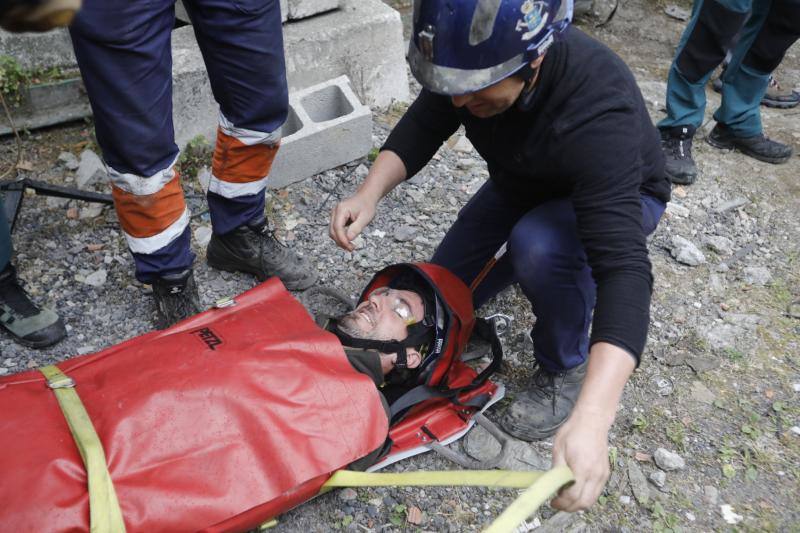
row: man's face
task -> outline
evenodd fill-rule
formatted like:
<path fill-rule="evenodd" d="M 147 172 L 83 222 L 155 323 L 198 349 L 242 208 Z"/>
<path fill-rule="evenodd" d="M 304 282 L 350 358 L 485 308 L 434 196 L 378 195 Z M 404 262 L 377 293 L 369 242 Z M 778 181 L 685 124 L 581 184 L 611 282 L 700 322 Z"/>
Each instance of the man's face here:
<path fill-rule="evenodd" d="M 408 326 L 424 319 L 424 305 L 421 296 L 413 291 L 392 289 L 383 287 L 373 291 L 365 301 L 358 305 L 356 309 L 341 317 L 338 322 L 341 329 L 346 333 L 354 337 L 373 340 L 404 340 L 408 334 Z"/>
<path fill-rule="evenodd" d="M 502 113 L 511 107 L 519 97 L 525 85 L 523 80 L 515 76 L 510 76 L 479 91 L 451 97 L 453 105 L 458 108 L 464 107 L 474 116 L 481 118 L 488 118 Z M 538 78 L 538 69 L 542 62 L 544 55 L 531 62 L 531 67 L 537 71 L 532 83 L 535 84 Z"/>

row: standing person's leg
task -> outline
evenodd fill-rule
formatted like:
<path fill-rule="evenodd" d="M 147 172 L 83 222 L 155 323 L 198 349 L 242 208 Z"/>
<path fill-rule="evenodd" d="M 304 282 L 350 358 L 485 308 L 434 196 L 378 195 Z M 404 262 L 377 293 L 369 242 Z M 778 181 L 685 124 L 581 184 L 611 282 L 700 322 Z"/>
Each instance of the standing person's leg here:
<path fill-rule="evenodd" d="M 792 155 L 791 147 L 766 138 L 763 133 L 759 105 L 767 89 L 771 73 L 780 64 L 786 51 L 800 36 L 800 0 L 755 0 L 753 7 L 753 12 L 744 29 L 742 35 L 723 78 L 722 104 L 713 117 L 718 122 L 708 139 L 712 145 L 722 148 L 737 148 L 748 155 L 763 161 L 774 163 L 783 163 Z"/>
<path fill-rule="evenodd" d="M 77 59 L 93 111 L 97 138 L 109 171 L 115 205 L 122 229 L 134 259 L 137 279 L 153 285 L 161 325 L 169 325 L 200 310 L 191 270 L 194 257 L 190 247 L 189 211 L 186 207 L 178 174 L 174 167 L 178 156 L 172 121 L 172 64 L 170 38 L 174 22 L 174 1 L 112 0 L 86 0 L 70 31 Z"/>
<path fill-rule="evenodd" d="M 706 104 L 705 87 L 715 68 L 723 61 L 733 39 L 746 20 L 750 6 L 750 0 L 695 0 L 692 16 L 682 36 L 669 72 L 666 98 L 667 116 L 657 124 L 663 139 L 667 174 L 674 183 L 690 184 L 696 179 L 696 167 L 691 155 L 691 141 L 697 128 L 702 124 Z"/>
<path fill-rule="evenodd" d="M 513 227 L 528 209 L 515 204 L 489 179 L 460 211 L 457 219 L 448 231 L 432 257 L 431 262 L 447 268 L 469 286 L 487 263 L 507 240 Z M 478 308 L 514 281 L 511 266 L 507 254 L 495 265 L 484 280 L 477 286 L 473 296 L 474 308 Z"/>
<path fill-rule="evenodd" d="M 206 63 L 213 92 L 220 107 L 220 120 L 212 168 L 212 178 L 207 196 L 212 218 L 213 236 L 208 248 L 208 260 L 210 265 L 220 269 L 250 272 L 262 280 L 273 275 L 278 275 L 289 289 L 301 290 L 313 285 L 317 278 L 316 274 L 304 260 L 277 242 L 267 228 L 265 217 L 265 192 L 269 171 L 280 144 L 281 128 L 288 114 L 288 93 L 285 70 L 280 9 L 278 0 L 187 0 L 185 4 L 191 17 L 196 36 Z"/>
<path fill-rule="evenodd" d="M 570 199 L 562 199 L 549 202 L 530 211 L 515 226 L 509 239 L 508 250 L 515 278 L 530 301 L 537 319 L 532 333 L 535 357 L 539 366 L 533 376 L 532 386 L 509 407 L 501 421 L 504 429 L 514 436 L 527 440 L 541 439 L 553 434 L 568 417 L 576 401 L 585 375 L 589 346 L 589 333 L 596 296 L 596 288 L 583 246 L 578 235 L 576 218 Z M 654 230 L 665 208 L 665 204 L 651 197 L 642 196 L 642 227 L 646 235 Z"/>
<path fill-rule="evenodd" d="M 48 309 L 38 307 L 29 297 L 21 285 L 16 275 L 16 268 L 10 263 L 13 250 L 10 229 L 5 214 L 3 202 L 0 198 L 0 325 L 10 333 L 18 343 L 35 348 L 43 348 L 56 343 L 66 336 L 65 326 L 57 314 Z"/>

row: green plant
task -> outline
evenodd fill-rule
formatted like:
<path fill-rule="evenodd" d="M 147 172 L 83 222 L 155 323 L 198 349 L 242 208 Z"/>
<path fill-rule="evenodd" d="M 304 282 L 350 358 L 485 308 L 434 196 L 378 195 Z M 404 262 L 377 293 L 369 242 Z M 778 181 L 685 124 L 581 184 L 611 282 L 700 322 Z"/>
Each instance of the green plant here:
<path fill-rule="evenodd" d="M 647 420 L 644 415 L 638 415 L 632 420 L 632 425 L 634 429 L 640 432 L 644 432 L 647 428 L 649 426 L 649 422 Z"/>
<path fill-rule="evenodd" d="M 672 513 L 667 512 L 663 507 L 660 502 L 655 501 L 650 509 L 650 511 L 655 521 L 653 525 L 653 531 L 660 533 L 678 533 L 682 531 L 678 524 L 680 520 L 678 516 Z"/>
<path fill-rule="evenodd" d="M 192 179 L 196 178 L 201 168 L 210 162 L 212 154 L 212 148 L 209 144 L 204 136 L 198 135 L 189 141 L 179 157 L 179 163 L 181 175 Z"/>
<path fill-rule="evenodd" d="M 685 451 L 685 443 L 686 437 L 685 432 L 685 428 L 683 424 L 679 422 L 675 422 L 666 428 L 665 432 L 670 441 L 674 443 L 680 450 Z"/>
<path fill-rule="evenodd" d="M 65 75 L 61 69 L 56 67 L 45 69 L 40 68 L 34 69 L 26 69 L 13 57 L 5 55 L 0 55 L 0 91 L 10 104 L 17 105 L 21 103 L 22 98 L 25 88 L 31 85 L 47 81 L 62 79 Z"/>

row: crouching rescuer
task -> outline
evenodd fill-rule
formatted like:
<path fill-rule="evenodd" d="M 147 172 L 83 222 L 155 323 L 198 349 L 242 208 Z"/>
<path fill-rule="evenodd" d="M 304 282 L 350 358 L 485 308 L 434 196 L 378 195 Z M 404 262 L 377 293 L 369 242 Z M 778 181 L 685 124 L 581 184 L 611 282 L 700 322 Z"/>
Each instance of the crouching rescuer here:
<path fill-rule="evenodd" d="M 70 29 L 75 52 L 94 115 L 96 133 L 111 180 L 116 211 L 135 264 L 136 276 L 140 282 L 152 284 L 160 326 L 166 327 L 201 310 L 192 270 L 194 256 L 190 246 L 190 212 L 186 205 L 176 165 L 179 153 L 173 129 L 171 33 L 175 23 L 174 1 L 164 0 L 143 3 L 124 0 L 86 0 Z M 286 81 L 279 1 L 246 2 L 198 0 L 185 3 L 206 65 L 213 93 L 220 109 L 211 180 L 207 196 L 213 231 L 206 258 L 214 268 L 251 273 L 261 280 L 277 274 L 289 289 L 302 290 L 312 285 L 317 277 L 305 260 L 278 242 L 269 230 L 265 214 L 265 190 L 270 169 L 280 144 L 281 128 L 288 114 L 288 92 Z"/>
<path fill-rule="evenodd" d="M 652 281 L 645 236 L 654 231 L 669 199 L 670 186 L 666 177 L 659 140 L 633 76 L 623 61 L 605 46 L 570 25 L 572 6 L 570 0 L 467 1 L 421 0 L 415 4 L 408 58 L 412 72 L 424 88 L 390 135 L 370 171 L 354 195 L 338 204 L 331 214 L 330 235 L 342 248 L 353 250 L 353 240 L 374 217 L 379 201 L 392 189 L 421 170 L 448 138 L 461 126 L 478 153 L 487 161 L 490 178 L 464 207 L 433 255 L 432 262 L 446 267 L 468 284 L 476 284 L 486 271 L 485 264 L 498 260 L 474 290 L 476 309 L 510 284 L 518 284 L 531 304 L 537 321 L 531 330 L 537 367 L 530 381 L 501 418 L 502 427 L 517 438 L 533 440 L 554 436 L 553 465 L 569 465 L 577 481 L 552 502 L 555 507 L 570 511 L 588 508 L 598 499 L 608 477 L 608 434 L 626 381 L 638 363 L 646 341 Z"/>

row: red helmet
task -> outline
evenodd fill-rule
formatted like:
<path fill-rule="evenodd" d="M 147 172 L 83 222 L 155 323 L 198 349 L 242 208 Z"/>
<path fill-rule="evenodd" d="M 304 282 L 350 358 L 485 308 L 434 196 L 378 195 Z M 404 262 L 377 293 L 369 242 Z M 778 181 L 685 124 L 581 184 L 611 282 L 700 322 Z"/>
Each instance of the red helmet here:
<path fill-rule="evenodd" d="M 423 353 L 423 361 L 415 371 L 417 382 L 431 386 L 446 385 L 446 377 L 451 366 L 459 357 L 466 346 L 472 332 L 475 322 L 471 291 L 462 281 L 444 267 L 428 263 L 402 263 L 387 267 L 378 272 L 367 285 L 358 302 L 364 302 L 374 290 L 385 286 L 413 290 L 421 294 L 425 302 L 426 316 L 422 323 L 415 324 L 409 327 L 409 335 L 407 339 L 398 343 L 394 351 L 400 348 L 405 355 L 405 347 L 416 346 L 421 336 L 426 339 L 427 350 Z"/>

